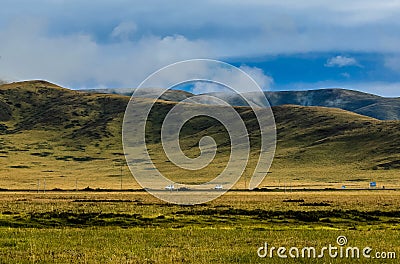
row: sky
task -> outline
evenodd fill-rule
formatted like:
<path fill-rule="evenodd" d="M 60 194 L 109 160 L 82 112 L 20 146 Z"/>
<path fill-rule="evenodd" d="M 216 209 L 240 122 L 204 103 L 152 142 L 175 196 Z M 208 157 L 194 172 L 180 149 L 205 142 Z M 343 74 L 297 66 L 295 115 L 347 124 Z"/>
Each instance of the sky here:
<path fill-rule="evenodd" d="M 203 58 L 220 60 L 239 67 L 255 79 L 264 90 L 301 90 L 323 88 L 347 88 L 392 97 L 400 97 L 400 4 L 400 0 L 342 0 L 328 1 L 312 0 L 302 1 L 248 0 L 160 1 L 116 0 L 112 1 L 58 0 L 0 0 L 0 79 L 8 81 L 43 79 L 72 89 L 136 87 L 150 74 L 167 65 L 183 60 Z"/>

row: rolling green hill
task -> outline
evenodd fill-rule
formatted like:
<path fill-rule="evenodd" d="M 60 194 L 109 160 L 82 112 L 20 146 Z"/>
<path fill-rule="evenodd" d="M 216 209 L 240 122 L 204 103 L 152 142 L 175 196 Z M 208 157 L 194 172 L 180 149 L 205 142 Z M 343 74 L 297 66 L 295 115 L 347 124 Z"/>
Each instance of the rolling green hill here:
<path fill-rule="evenodd" d="M 122 188 L 138 188 L 125 165 L 121 141 L 122 119 L 129 97 L 120 95 L 78 92 L 63 88 L 44 81 L 30 81 L 0 85 L 0 188 L 33 189 L 39 187 L 72 189 L 89 187 L 94 188 L 120 188 L 122 179 Z M 335 108 L 313 107 L 284 105 L 273 107 L 276 122 L 278 139 L 276 155 L 271 169 L 262 186 L 274 187 L 283 186 L 319 188 L 332 187 L 338 188 L 343 185 L 351 187 L 367 187 L 368 181 L 373 180 L 388 187 L 399 187 L 398 176 L 400 165 L 400 121 L 383 121 Z M 207 169 L 193 173 L 175 167 L 162 153 L 158 138 L 157 132 L 165 114 L 176 103 L 160 100 L 154 107 L 149 120 L 149 133 L 147 137 L 151 154 L 161 171 L 174 180 L 190 183 L 201 182 L 208 179 L 221 170 L 229 155 L 229 140 L 220 124 L 210 119 L 194 119 L 186 125 L 182 131 L 181 140 L 182 147 L 189 157 L 198 155 L 197 141 L 204 135 L 214 136 L 218 144 L 219 151 L 214 162 Z M 246 107 L 238 107 L 237 110 L 250 130 L 250 135 L 253 148 L 252 158 L 244 175 L 236 187 L 243 188 L 257 160 L 258 128 L 253 113 Z M 146 103 L 147 98 L 142 98 L 142 103 Z"/>

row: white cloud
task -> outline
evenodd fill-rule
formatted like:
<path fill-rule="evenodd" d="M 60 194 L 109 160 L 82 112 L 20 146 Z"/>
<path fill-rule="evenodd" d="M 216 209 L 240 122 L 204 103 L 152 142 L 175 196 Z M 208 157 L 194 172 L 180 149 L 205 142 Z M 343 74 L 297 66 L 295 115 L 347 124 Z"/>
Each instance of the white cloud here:
<path fill-rule="evenodd" d="M 244 65 L 240 66 L 241 71 L 242 70 L 246 73 L 252 78 L 253 78 L 255 82 L 259 85 L 262 90 L 269 90 L 271 86 L 273 83 L 273 79 L 272 77 L 265 74 L 262 69 L 255 67 L 250 67 L 246 65 Z"/>
<path fill-rule="evenodd" d="M 137 25 L 133 22 L 121 22 L 120 24 L 113 29 L 111 33 L 111 37 L 114 38 L 124 40 L 129 40 L 137 30 Z"/>
<path fill-rule="evenodd" d="M 0 38 L 8 41 L 0 41 L 0 48 L 1 53 L 0 68 L 1 78 L 9 80 L 38 79 L 45 79 L 66 86 L 78 88 L 85 86 L 108 87 L 135 87 L 151 73 L 160 68 L 174 62 L 186 59 L 214 56 L 212 48 L 201 40 L 193 41 L 179 35 L 161 37 L 153 36 L 146 36 L 134 41 L 123 41 L 111 43 L 97 43 L 91 35 L 79 33 L 57 36 L 47 36 L 46 31 L 46 26 L 34 19 L 20 23 L 12 24 L 9 28 L 0 30 Z"/>
<path fill-rule="evenodd" d="M 21 0 L 14 3 L 10 1 L 0 11 L 0 20 L 8 21 L 13 18 L 28 16 L 47 18 L 53 31 L 57 33 L 72 30 L 76 32 L 103 32 L 104 29 L 121 21 L 127 21 L 114 28 L 116 35 L 128 32 L 138 37 L 148 34 L 162 36 L 182 35 L 189 39 L 200 39 L 214 46 L 218 51 L 218 56 L 241 56 L 297 52 L 342 50 L 363 51 L 395 52 L 399 50 L 400 35 L 396 34 L 400 25 L 400 0 L 355 0 L 351 1 L 343 0 L 328 1 L 312 0 L 305 1 L 289 0 L 285 1 L 267 0 L 234 1 L 221 0 L 215 1 L 207 0 L 183 5 L 181 1 L 170 0 L 167 7 L 162 0 L 147 1 L 129 0 L 108 1 L 100 0 L 95 3 L 74 0 L 59 2 L 44 0 L 31 1 Z"/>
<path fill-rule="evenodd" d="M 394 55 L 386 56 L 385 59 L 384 63 L 385 67 L 393 71 L 400 73 L 400 54 L 398 54 Z"/>
<path fill-rule="evenodd" d="M 223 86 L 210 82 L 196 82 L 192 90 L 192 93 L 197 94 L 201 94 L 217 92 L 232 92 L 231 90 Z"/>
<path fill-rule="evenodd" d="M 206 42 L 199 40 L 190 40 L 180 35 L 175 35 L 162 37 L 152 36 L 144 36 L 135 41 L 128 40 L 125 35 L 133 33 L 133 24 L 123 23 L 113 29 L 111 35 L 122 39 L 121 41 L 109 43 L 97 43 L 91 35 L 80 33 L 53 37 L 46 34 L 46 25 L 35 20 L 31 20 L 21 23 L 15 23 L 6 30 L 0 31 L 1 39 L 8 39 L 0 43 L 0 50 L 3 55 L 0 62 L 0 68 L 1 78 L 9 80 L 38 79 L 45 79 L 71 88 L 116 87 L 136 87 L 150 74 L 162 67 L 175 62 L 183 60 L 212 57 L 217 57 L 213 48 Z M 217 80 L 230 86 L 234 86 L 243 92 L 250 86 L 247 79 L 223 67 L 214 69 L 198 65 L 197 67 L 180 69 L 186 79 L 190 79 L 192 72 L 198 73 L 212 80 Z M 268 89 L 272 82 L 272 78 L 264 74 L 262 70 L 254 67 L 243 66 L 239 67 L 248 74 L 264 89 Z M 161 87 L 166 87 L 177 73 L 170 72 L 157 84 Z"/>
<path fill-rule="evenodd" d="M 324 65 L 327 67 L 337 67 L 356 66 L 360 66 L 356 59 L 351 57 L 342 56 L 338 55 L 340 56 L 333 57 L 327 60 L 326 64 Z"/>
<path fill-rule="evenodd" d="M 210 79 L 216 79 L 220 81 L 224 84 L 234 84 L 235 86 L 230 88 L 237 88 L 241 86 L 240 92 L 246 92 L 250 90 L 249 86 L 247 90 L 245 85 L 249 85 L 247 80 L 244 80 L 245 76 L 240 76 L 233 72 L 221 68 L 217 69 L 211 69 L 217 73 L 207 73 L 211 76 Z M 255 67 L 251 67 L 243 65 L 238 68 L 250 76 L 257 84 L 262 90 L 268 90 L 273 82 L 273 78 L 267 75 L 259 68 Z M 198 94 L 214 92 L 234 92 L 229 88 L 210 82 L 196 82 L 193 89 L 193 93 Z"/>
<path fill-rule="evenodd" d="M 399 97 L 400 83 L 400 82 L 392 82 L 378 81 L 376 82 L 360 83 L 356 83 L 349 85 L 346 86 L 349 87 L 353 87 L 349 89 L 356 89 L 361 91 L 370 93 L 386 97 Z"/>
<path fill-rule="evenodd" d="M 181 63 L 174 64 L 156 72 L 157 73 L 144 81 L 140 86 L 144 88 L 159 87 L 169 88 L 175 87 L 183 82 L 195 82 L 194 93 L 205 93 L 214 91 L 227 90 L 236 93 L 243 93 L 261 90 L 253 78 L 249 78 L 249 74 L 247 74 L 242 70 L 225 63 L 212 60 L 197 59 L 199 60 L 185 61 Z M 246 66 L 244 68 L 264 85 L 264 89 L 272 79 L 264 74 L 260 69 Z"/>
<path fill-rule="evenodd" d="M 186 4 L 172 0 L 166 6 L 162 0 L 149 1 L 129 0 L 108 1 L 100 0 L 95 2 L 72 0 L 66 1 L 30 0 L 7 1 L 0 10 L 0 78 L 15 80 L 24 79 L 42 78 L 67 86 L 81 87 L 86 86 L 135 86 L 150 73 L 170 63 L 190 58 L 212 58 L 216 59 L 235 58 L 265 55 L 275 55 L 314 52 L 335 52 L 344 54 L 348 51 L 353 52 L 370 52 L 399 54 L 400 0 L 359 0 L 349 1 L 345 0 L 327 1 L 314 0 L 302 1 L 251 0 L 247 1 L 231 0 L 207 0 Z M 325 64 L 332 67 L 361 66 L 353 57 L 337 56 Z M 273 81 L 255 69 L 250 73 L 264 89 L 268 89 Z M 398 72 L 400 67 L 394 58 L 387 58 L 386 67 Z M 25 20 L 26 17 L 42 18 L 41 24 L 35 20 Z"/>
<path fill-rule="evenodd" d="M 351 76 L 348 72 L 344 72 L 340 74 L 342 77 L 347 78 L 347 79 L 351 77 Z"/>

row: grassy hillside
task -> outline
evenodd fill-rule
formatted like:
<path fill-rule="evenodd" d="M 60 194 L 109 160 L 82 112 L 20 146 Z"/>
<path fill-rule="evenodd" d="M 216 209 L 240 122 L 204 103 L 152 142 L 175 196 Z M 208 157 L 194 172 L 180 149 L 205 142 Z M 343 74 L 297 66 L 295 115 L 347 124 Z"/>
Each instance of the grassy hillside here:
<path fill-rule="evenodd" d="M 121 146 L 120 126 L 124 111 L 129 98 L 117 95 L 101 95 L 77 92 L 62 88 L 43 81 L 31 81 L 0 86 L 0 102 L 8 106 L 9 112 L 8 117 L 1 122 L 1 153 L 0 160 L 1 168 L 0 186 L 6 188 L 37 188 L 38 180 L 42 189 L 45 179 L 48 188 L 74 188 L 77 184 L 79 189 L 89 186 L 119 188 L 119 182 L 114 179 L 119 178 L 121 173 L 120 164 L 125 164 Z M 127 184 L 131 182 L 127 169 L 123 166 L 123 175 L 126 175 L 126 187 L 133 186 Z"/>
<path fill-rule="evenodd" d="M 122 119 L 129 97 L 120 95 L 88 93 L 73 91 L 42 81 L 32 81 L 0 85 L 0 188 L 34 189 L 38 187 L 57 188 L 110 188 L 117 189 L 121 187 L 121 178 L 123 188 L 138 188 L 125 165 L 121 142 L 121 131 Z M 343 185 L 351 187 L 367 187 L 370 180 L 377 180 L 379 186 L 400 187 L 397 180 L 400 164 L 400 145 L 399 141 L 400 121 L 382 121 L 342 110 L 331 108 L 284 105 L 273 108 L 277 125 L 278 139 L 276 156 L 271 169 L 262 186 L 274 187 L 332 187 L 339 188 Z M 151 154 L 160 170 L 172 179 L 189 183 L 201 182 L 213 178 L 213 174 L 222 170 L 229 154 L 229 141 L 225 131 L 219 123 L 207 118 L 197 118 L 186 124 L 182 130 L 181 139 L 182 147 L 188 155 L 194 157 L 199 154 L 198 141 L 203 135 L 209 135 L 215 138 L 219 147 L 216 158 L 210 166 L 200 171 L 195 172 L 179 169 L 166 159 L 159 144 L 159 128 L 164 116 L 175 103 L 160 100 L 154 107 L 149 120 L 148 140 Z M 240 107 L 236 109 L 244 119 L 249 130 L 253 148 L 252 159 L 242 179 L 236 187 L 243 188 L 257 160 L 257 150 L 259 129 L 253 114 L 247 107 Z M 142 103 L 146 103 L 146 99 L 142 98 Z"/>
<path fill-rule="evenodd" d="M 274 107 L 278 131 L 278 148 L 272 171 L 286 176 L 286 181 L 290 181 L 294 185 L 300 185 L 310 177 L 314 181 L 338 187 L 339 183 L 349 186 L 366 186 L 368 181 L 376 180 L 381 183 L 380 186 L 387 184 L 392 185 L 397 185 L 399 163 L 400 157 L 400 146 L 398 142 L 400 125 L 399 121 L 382 121 L 338 109 L 315 107 L 287 106 Z"/>

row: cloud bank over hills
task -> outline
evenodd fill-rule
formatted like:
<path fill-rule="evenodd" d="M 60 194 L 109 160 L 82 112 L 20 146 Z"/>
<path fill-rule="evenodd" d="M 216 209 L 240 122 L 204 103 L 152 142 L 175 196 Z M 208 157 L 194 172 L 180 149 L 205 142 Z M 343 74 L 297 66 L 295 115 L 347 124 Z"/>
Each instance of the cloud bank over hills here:
<path fill-rule="evenodd" d="M 10 80 L 45 79 L 65 86 L 78 88 L 123 87 L 135 87 L 147 76 L 161 67 L 177 61 L 196 58 L 220 59 L 244 67 L 250 75 L 254 74 L 266 82 L 260 84 L 265 89 L 284 89 L 301 85 L 303 89 L 339 86 L 347 88 L 354 86 L 363 91 L 377 90 L 382 95 L 399 96 L 400 60 L 395 59 L 400 56 L 400 24 L 398 20 L 400 13 L 400 3 L 396 1 L 334 1 L 324 2 L 311 0 L 306 2 L 290 1 L 281 2 L 277 1 L 205 1 L 199 2 L 169 1 L 167 6 L 163 1 L 96 1 L 96 3 L 77 1 L 23 1 L 4 3 L 0 12 L 0 35 L 3 40 L 0 44 L 0 78 Z M 303 63 L 314 62 L 317 56 L 321 61 L 312 68 L 293 66 L 293 72 L 282 66 L 297 62 L 286 58 L 303 56 Z M 321 78 L 317 81 L 309 76 L 310 71 Z"/>

